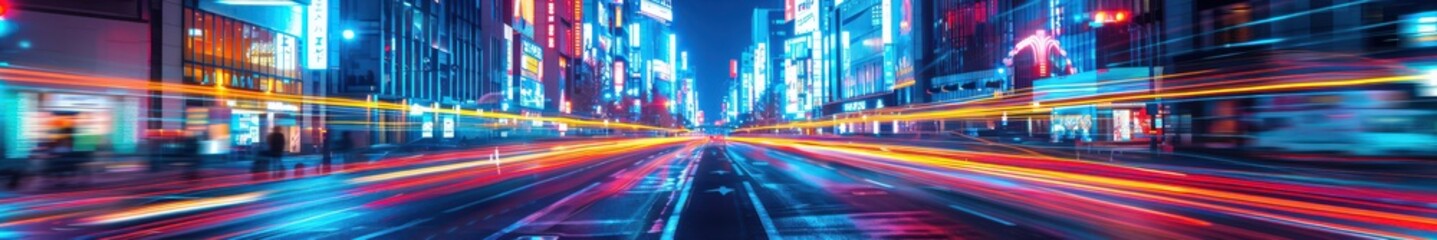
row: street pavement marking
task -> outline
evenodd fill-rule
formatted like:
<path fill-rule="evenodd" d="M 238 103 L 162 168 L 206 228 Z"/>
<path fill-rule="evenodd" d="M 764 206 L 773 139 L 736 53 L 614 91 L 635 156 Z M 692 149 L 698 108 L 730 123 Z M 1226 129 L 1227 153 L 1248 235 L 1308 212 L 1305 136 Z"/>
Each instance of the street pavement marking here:
<path fill-rule="evenodd" d="M 547 207 L 530 215 L 499 231 L 483 239 L 486 240 L 495 240 L 505 235 L 533 222 L 559 206 L 563 206 L 563 204 L 600 185 L 600 183 L 596 182 L 582 189 L 571 194 L 562 199 L 551 204 Z"/>
<path fill-rule="evenodd" d="M 776 227 L 766 209 L 756 195 L 755 190 L 749 182 L 745 181 L 744 186 L 747 191 L 746 192 L 750 200 L 751 200 L 763 226 L 768 239 L 782 239 L 778 233 Z"/>
<path fill-rule="evenodd" d="M 887 184 L 870 179 L 864 179 L 864 181 L 880 186 L 886 188 L 891 188 L 889 189 L 895 188 L 891 185 Z"/>
<path fill-rule="evenodd" d="M 674 211 L 670 213 L 668 220 L 665 223 L 661 240 L 674 240 L 676 232 L 682 212 L 688 203 L 688 200 L 691 193 L 695 173 L 697 172 L 702 158 L 693 158 L 689 166 L 681 173 L 680 177 L 684 179 L 683 186 L 679 192 L 679 197 L 674 206 Z"/>
<path fill-rule="evenodd" d="M 727 186 L 720 186 L 720 187 L 708 190 L 705 192 L 715 192 L 719 193 L 723 196 L 725 196 L 729 193 L 730 193 L 736 190 L 729 188 L 725 187 Z"/>
<path fill-rule="evenodd" d="M 688 202 L 693 182 L 693 176 L 688 176 L 679 196 L 678 202 L 675 203 L 675 207 L 673 212 L 671 212 L 668 220 L 665 224 L 663 235 L 661 237 L 662 240 L 674 240 L 676 232 L 682 212 L 685 208 Z"/>
<path fill-rule="evenodd" d="M 1016 226 L 1016 224 L 979 212 L 966 208 L 956 205 L 949 205 L 949 207 L 955 209 L 975 215 L 995 222 L 1009 226 Z"/>

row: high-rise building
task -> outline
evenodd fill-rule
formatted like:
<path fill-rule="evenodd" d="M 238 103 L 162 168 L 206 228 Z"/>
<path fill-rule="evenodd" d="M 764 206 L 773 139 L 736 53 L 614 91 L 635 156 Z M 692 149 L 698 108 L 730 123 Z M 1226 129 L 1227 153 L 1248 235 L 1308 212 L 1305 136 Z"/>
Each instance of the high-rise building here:
<path fill-rule="evenodd" d="M 459 129 L 456 125 L 479 120 L 462 118 L 452 109 L 501 111 L 498 93 L 503 89 L 504 78 L 493 74 L 500 62 L 497 31 L 485 31 L 485 26 L 502 26 L 506 14 L 498 12 L 503 1 L 479 1 L 363 0 L 341 2 L 329 0 L 341 14 L 331 17 L 332 35 L 342 37 L 329 40 L 335 59 L 330 70 L 336 80 L 330 87 L 330 93 L 335 96 L 379 102 L 396 103 L 408 106 L 405 111 L 374 109 L 338 110 L 330 118 L 374 123 L 363 126 L 341 126 L 341 130 L 354 130 L 373 134 L 368 139 L 377 142 L 397 143 L 427 138 L 447 139 L 492 133 Z M 405 123 L 420 126 L 417 131 L 396 131 L 394 123 Z"/>
<path fill-rule="evenodd" d="M 752 64 L 753 68 L 752 81 L 749 85 L 753 104 L 751 111 L 752 123 L 773 123 L 783 120 L 786 105 L 783 96 L 787 93 L 785 84 L 784 65 L 786 57 L 784 50 L 786 41 L 791 36 L 792 24 L 785 11 L 773 9 L 755 9 L 752 22 L 752 33 L 753 43 L 750 47 L 753 54 Z"/>

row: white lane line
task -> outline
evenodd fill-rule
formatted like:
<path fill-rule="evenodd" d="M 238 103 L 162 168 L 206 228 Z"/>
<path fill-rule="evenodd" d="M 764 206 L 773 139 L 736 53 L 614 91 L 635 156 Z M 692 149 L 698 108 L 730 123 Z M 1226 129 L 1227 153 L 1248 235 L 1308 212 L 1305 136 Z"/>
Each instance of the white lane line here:
<path fill-rule="evenodd" d="M 532 223 L 560 206 L 564 206 L 565 203 L 582 194 L 600 185 L 600 183 L 596 182 L 557 201 L 551 204 L 547 207 L 530 215 L 492 235 L 491 235 L 483 239 L 488 240 L 495 240 L 526 225 Z"/>
<path fill-rule="evenodd" d="M 767 235 L 768 239 L 782 239 L 778 233 L 776 227 L 766 209 L 757 197 L 754 189 L 749 182 L 745 181 L 744 186 L 747 191 L 746 192 L 754 207 L 758 215 Z"/>
<path fill-rule="evenodd" d="M 689 176 L 685 178 L 683 187 L 681 188 L 678 200 L 675 204 L 674 211 L 670 213 L 669 219 L 665 222 L 664 232 L 661 237 L 662 240 L 671 240 L 675 239 L 676 231 L 683 211 L 688 203 L 688 200 L 692 190 L 693 180 L 692 172 L 696 172 L 698 167 L 698 163 L 694 163 L 692 169 L 687 171 Z"/>
<path fill-rule="evenodd" d="M 403 225 L 387 229 L 357 238 L 354 240 L 367 240 L 372 239 L 377 237 L 395 232 L 421 224 L 429 221 L 433 218 L 426 218 L 409 222 Z"/>
<path fill-rule="evenodd" d="M 895 188 L 891 185 L 887 184 L 873 180 L 869 179 L 864 179 L 864 181 L 886 188 L 891 188 L 889 189 Z"/>
<path fill-rule="evenodd" d="M 747 175 L 746 170 L 739 166 L 737 158 L 733 157 L 729 150 L 724 151 L 724 155 L 737 175 L 742 178 L 742 177 Z"/>
<path fill-rule="evenodd" d="M 965 212 L 996 222 L 1009 226 L 1016 226 L 1016 224 L 994 217 L 989 215 L 956 205 L 949 205 L 949 207 L 958 210 Z"/>

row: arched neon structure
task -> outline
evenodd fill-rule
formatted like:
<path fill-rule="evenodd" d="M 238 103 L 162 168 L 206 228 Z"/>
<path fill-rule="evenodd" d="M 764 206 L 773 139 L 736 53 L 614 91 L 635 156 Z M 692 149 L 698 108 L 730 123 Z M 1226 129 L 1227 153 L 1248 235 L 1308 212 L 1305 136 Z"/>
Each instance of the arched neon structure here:
<path fill-rule="evenodd" d="M 1051 36 L 1047 34 L 1046 30 L 1037 30 L 1035 34 L 1024 39 L 1016 44 L 1014 49 L 1009 52 L 1008 56 L 1004 60 L 1005 65 L 1012 67 L 1012 58 L 1016 56 L 1019 52 L 1025 49 L 1031 49 L 1038 68 L 1039 76 L 1044 77 L 1050 76 L 1050 64 L 1049 56 L 1050 52 L 1055 52 L 1065 60 L 1065 70 L 1070 74 L 1077 72 L 1072 66 L 1071 59 L 1068 58 L 1065 50 L 1063 50 L 1058 41 Z"/>

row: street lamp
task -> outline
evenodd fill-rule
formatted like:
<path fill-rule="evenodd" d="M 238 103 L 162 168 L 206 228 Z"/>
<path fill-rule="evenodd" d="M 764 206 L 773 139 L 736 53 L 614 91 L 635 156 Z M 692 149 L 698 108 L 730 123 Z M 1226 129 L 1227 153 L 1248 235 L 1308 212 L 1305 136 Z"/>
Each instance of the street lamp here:
<path fill-rule="evenodd" d="M 351 40 L 355 38 L 355 32 L 351 29 L 345 29 L 347 30 L 343 30 L 341 34 L 344 40 Z"/>

